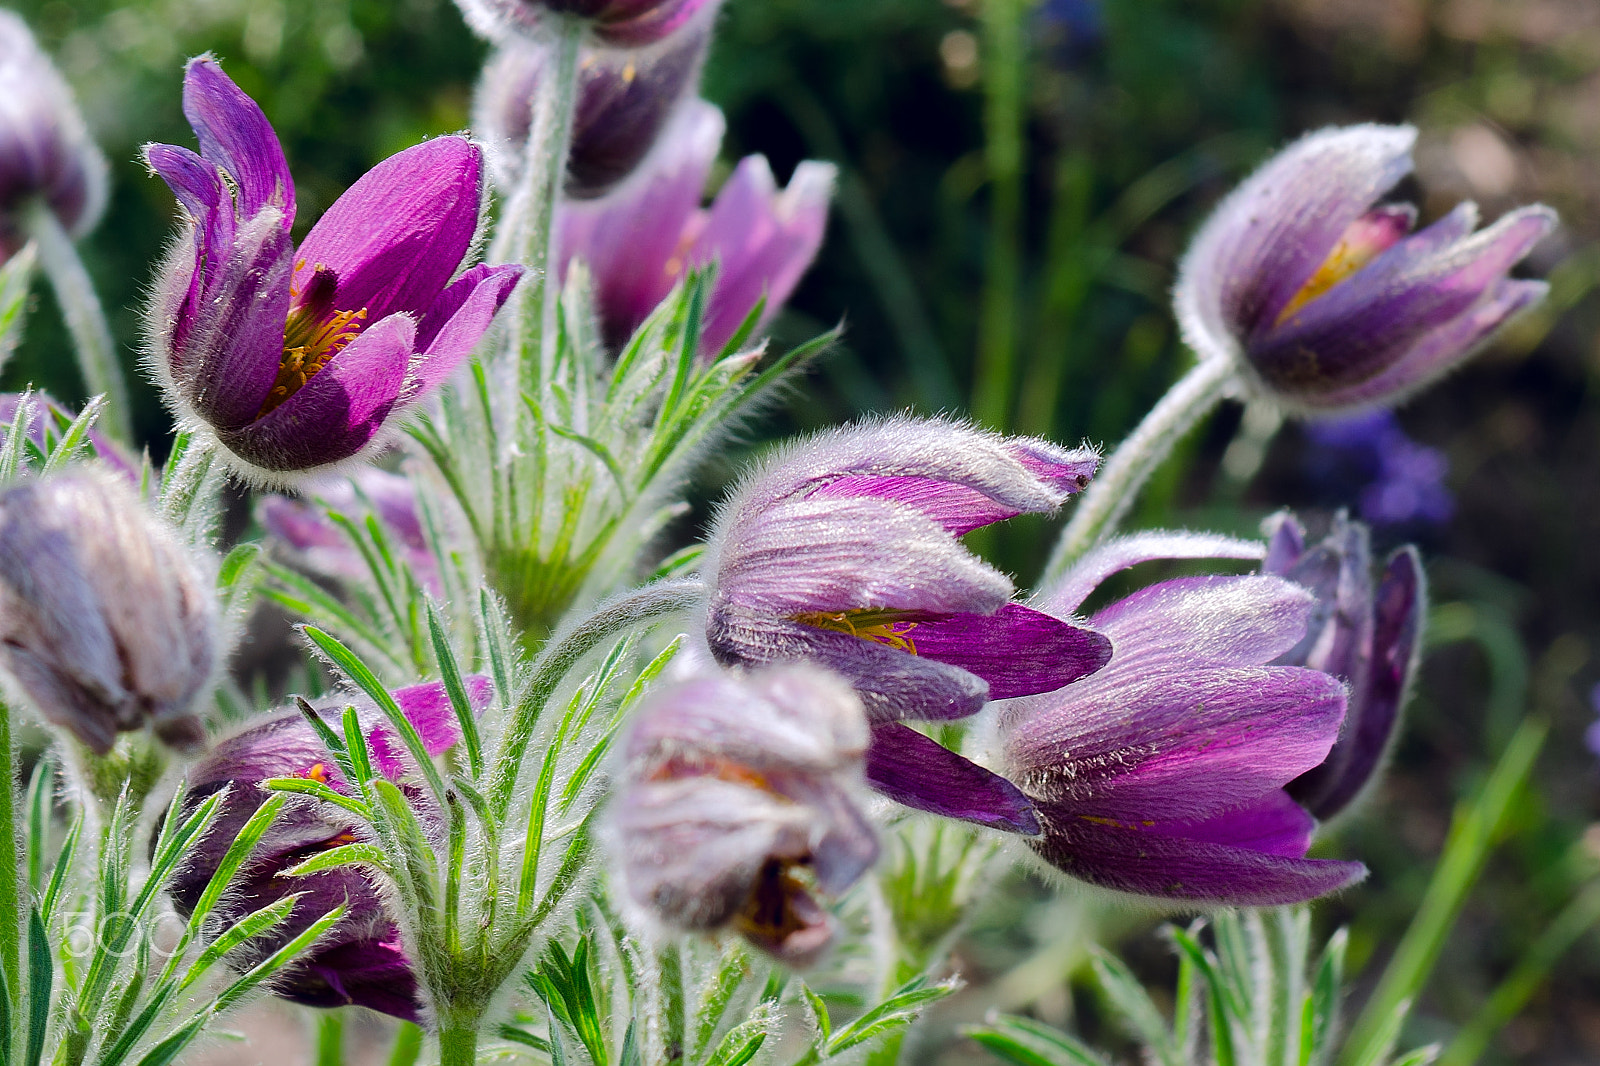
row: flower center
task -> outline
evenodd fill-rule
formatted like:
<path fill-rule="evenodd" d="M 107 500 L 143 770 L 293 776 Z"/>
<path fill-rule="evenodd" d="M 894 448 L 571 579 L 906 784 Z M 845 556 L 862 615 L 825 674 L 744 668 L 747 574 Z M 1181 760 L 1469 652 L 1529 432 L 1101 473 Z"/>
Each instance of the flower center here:
<path fill-rule="evenodd" d="M 884 608 L 865 608 L 838 612 L 805 612 L 793 616 L 793 620 L 811 626 L 843 633 L 917 655 L 917 648 L 909 635 L 919 623 L 915 612 Z"/>
<path fill-rule="evenodd" d="M 335 355 L 359 335 L 368 314 L 367 308 L 350 311 L 335 310 L 333 305 L 338 279 L 335 271 L 318 265 L 302 291 L 291 288 L 292 305 L 286 320 L 282 355 L 276 379 L 257 416 L 263 417 L 281 405 L 327 365 Z M 296 267 L 297 271 L 305 265 L 302 260 Z"/>
<path fill-rule="evenodd" d="M 1415 217 L 1412 209 L 1406 205 L 1392 205 L 1372 210 L 1351 223 L 1319 268 L 1285 306 L 1274 323 L 1279 326 L 1301 308 L 1324 294 L 1338 283 L 1359 270 L 1406 235 Z"/>

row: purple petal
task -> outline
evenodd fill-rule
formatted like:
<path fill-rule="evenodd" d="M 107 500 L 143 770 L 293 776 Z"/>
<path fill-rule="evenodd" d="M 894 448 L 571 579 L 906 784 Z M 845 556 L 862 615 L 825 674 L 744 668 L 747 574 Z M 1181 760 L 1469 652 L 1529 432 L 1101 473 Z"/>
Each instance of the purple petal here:
<path fill-rule="evenodd" d="M 398 931 L 391 926 L 393 939 L 388 941 L 369 940 L 338 945 L 324 950 L 313 949 L 309 957 L 293 965 L 274 987 L 274 991 L 285 999 L 312 1007 L 329 1008 L 350 1005 L 360 1006 L 416 1024 L 423 1023 L 422 1009 L 414 973 L 398 942 Z"/>
<path fill-rule="evenodd" d="M 1288 858 L 1303 858 L 1310 846 L 1316 827 L 1316 820 L 1283 791 L 1273 791 L 1252 805 L 1231 810 L 1206 820 L 1193 822 L 1158 822 L 1147 827 L 1150 831 L 1161 835 L 1235 847 Z"/>
<path fill-rule="evenodd" d="M 1305 553 L 1281 575 L 1313 593 L 1314 605 L 1303 640 L 1275 660 L 1283 665 L 1302 665 L 1327 672 L 1353 684 L 1363 675 L 1372 637 L 1372 596 L 1369 537 L 1365 526 L 1349 521 L 1342 512 L 1336 516 L 1332 530 L 1322 543 Z"/>
<path fill-rule="evenodd" d="M 1041 830 L 1031 802 L 1012 783 L 900 723 L 874 725 L 871 743 L 866 754 L 866 779 L 875 790 L 905 806 L 1006 831 L 1034 836 Z"/>
<path fill-rule="evenodd" d="M 634 6 L 642 12 L 632 17 L 602 20 L 594 25 L 595 34 L 608 45 L 625 48 L 639 48 L 664 40 L 681 30 L 703 10 L 715 6 L 720 0 L 646 0 Z M 621 9 L 626 10 L 626 5 L 618 5 Z"/>
<path fill-rule="evenodd" d="M 443 682 L 429 682 L 397 689 L 391 693 L 405 718 L 415 727 L 428 753 L 435 757 L 460 743 L 461 731 Z M 367 738 L 375 766 L 387 777 L 398 779 L 406 773 L 410 764 L 409 752 L 404 742 L 384 720 L 368 729 Z M 492 682 L 483 675 L 467 675 L 463 680 L 469 704 L 475 715 L 481 714 L 494 695 Z"/>
<path fill-rule="evenodd" d="M 477 227 L 482 187 L 482 152 L 463 137 L 446 136 L 414 146 L 382 161 L 350 187 L 317 222 L 297 252 L 297 275 L 325 266 L 339 275 L 335 306 L 344 310 L 368 309 L 368 321 L 376 321 L 398 311 L 420 315 L 434 305 L 470 247 Z"/>
<path fill-rule="evenodd" d="M 295 190 L 279 139 L 259 106 L 230 79 L 209 55 L 190 60 L 185 73 L 183 111 L 198 139 L 203 157 L 227 171 L 234 180 L 238 195 L 239 217 L 252 217 L 267 205 L 282 211 L 281 226 L 287 232 L 295 219 Z"/>
<path fill-rule="evenodd" d="M 417 396 L 442 383 L 460 362 L 477 344 L 522 277 L 522 268 L 518 266 L 491 267 L 480 265 L 472 268 L 442 293 L 420 322 L 416 344 L 423 354 L 413 368 L 412 379 L 407 388 L 407 397 Z"/>
<path fill-rule="evenodd" d="M 1260 543 L 1211 534 L 1202 534 L 1183 531 L 1148 531 L 1109 541 L 1084 556 L 1057 584 L 1041 591 L 1038 597 L 1040 604 L 1056 614 L 1067 615 L 1075 613 L 1099 585 L 1112 575 L 1130 567 L 1155 560 L 1220 558 L 1257 559 L 1262 557 L 1263 547 Z"/>
<path fill-rule="evenodd" d="M 1160 669 L 1200 664 L 1257 665 L 1270 662 L 1294 647 L 1303 636 L 1315 601 L 1309 592 L 1283 579 L 1260 574 L 1235 577 L 1209 576 L 1175 579 L 1143 588 L 1093 615 L 1092 624 L 1112 640 L 1118 654 L 1111 667 L 1120 673 L 1149 674 Z"/>
<path fill-rule="evenodd" d="M 1263 573 L 1282 575 L 1304 554 L 1306 534 L 1304 528 L 1291 512 L 1282 510 L 1269 517 L 1263 524 L 1263 534 L 1268 538 L 1268 545 L 1261 569 Z"/>
<path fill-rule="evenodd" d="M 358 453 L 376 434 L 397 403 L 404 384 L 415 332 L 414 322 L 405 315 L 393 315 L 371 326 L 335 356 L 330 364 L 270 413 L 237 431 L 218 434 L 221 442 L 249 463 L 268 471 L 296 471 L 338 462 Z"/>
<path fill-rule="evenodd" d="M 1050 692 L 1099 670 L 1112 656 L 1112 643 L 1101 634 L 1071 625 L 1017 603 L 1008 603 L 990 615 L 965 614 L 917 623 L 907 634 L 920 656 L 958 666 L 989 682 L 989 698 L 996 700 Z"/>

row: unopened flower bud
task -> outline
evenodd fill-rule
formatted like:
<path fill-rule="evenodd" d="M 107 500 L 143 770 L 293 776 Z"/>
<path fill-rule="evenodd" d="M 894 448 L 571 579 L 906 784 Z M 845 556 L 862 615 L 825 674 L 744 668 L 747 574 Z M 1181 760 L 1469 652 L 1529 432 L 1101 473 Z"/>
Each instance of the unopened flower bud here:
<path fill-rule="evenodd" d="M 205 729 L 194 704 L 207 687 L 218 658 L 218 611 L 212 586 L 174 534 L 149 513 L 125 478 L 103 470 L 78 468 L 41 482 L 24 482 L 0 495 L 0 664 L 43 715 L 101 755 L 109 751 L 118 732 L 136 730 L 149 723 L 160 738 L 175 747 L 190 750 L 205 741 Z"/>
<path fill-rule="evenodd" d="M 0 263 L 15 253 L 24 241 L 17 227 L 16 213 L 31 199 L 39 197 L 75 237 L 91 229 L 102 211 L 106 196 L 106 161 L 90 137 L 70 91 L 21 18 L 9 10 L 0 10 Z"/>
<path fill-rule="evenodd" d="M 878 850 L 873 830 L 856 806 L 868 733 L 860 704 L 847 685 L 816 669 L 795 667 L 769 670 L 741 678 L 722 675 L 697 677 L 660 690 L 643 706 L 624 747 L 624 781 L 613 809 L 614 835 L 629 896 L 664 925 L 693 932 L 733 928 L 758 948 L 793 966 L 805 966 L 819 958 L 832 938 L 833 922 L 811 891 L 837 895 L 852 885 L 874 861 Z"/>

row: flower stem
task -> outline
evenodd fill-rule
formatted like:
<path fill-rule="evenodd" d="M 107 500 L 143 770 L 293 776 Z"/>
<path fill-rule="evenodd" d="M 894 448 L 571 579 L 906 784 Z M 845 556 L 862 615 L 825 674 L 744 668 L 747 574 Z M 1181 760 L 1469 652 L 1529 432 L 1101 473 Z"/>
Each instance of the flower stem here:
<path fill-rule="evenodd" d="M 476 1047 L 478 1035 L 476 1026 L 468 1025 L 447 1025 L 441 1029 L 439 1034 L 440 1050 L 440 1066 L 474 1066 L 476 1059 Z"/>
<path fill-rule="evenodd" d="M 90 395 L 105 395 L 109 406 L 98 422 L 118 442 L 131 443 L 128 393 L 117 352 L 95 288 L 73 243 L 53 212 L 41 201 L 35 200 L 23 212 L 23 229 L 37 246 L 41 264 L 53 287 L 67 327 L 72 336 L 80 370 Z"/>
<path fill-rule="evenodd" d="M 1079 557 L 1115 532 L 1147 481 L 1175 446 L 1223 397 L 1234 378 L 1233 366 L 1222 359 L 1203 359 L 1177 382 L 1124 442 L 1114 451 L 1076 505 L 1075 513 L 1054 548 L 1039 586 L 1046 587 L 1059 580 Z"/>
<path fill-rule="evenodd" d="M 20 965 L 20 936 L 23 908 L 20 894 L 20 856 L 16 827 L 16 802 L 15 761 L 13 749 L 9 706 L 0 698 L 0 963 L 13 1004 L 21 1003 L 23 986 Z M 7 1035 L 0 1034 L 0 1040 L 10 1039 Z"/>
<path fill-rule="evenodd" d="M 553 359 L 560 286 L 552 275 L 556 268 L 554 215 L 564 181 L 574 112 L 578 95 L 578 57 L 586 24 L 582 19 L 553 16 L 551 77 L 539 85 L 533 100 L 530 128 L 518 181 L 502 227 L 491 248 L 491 261 L 520 263 L 528 267 L 528 275 L 518 292 L 512 316 L 509 352 L 516 361 L 519 392 L 539 398 Z"/>

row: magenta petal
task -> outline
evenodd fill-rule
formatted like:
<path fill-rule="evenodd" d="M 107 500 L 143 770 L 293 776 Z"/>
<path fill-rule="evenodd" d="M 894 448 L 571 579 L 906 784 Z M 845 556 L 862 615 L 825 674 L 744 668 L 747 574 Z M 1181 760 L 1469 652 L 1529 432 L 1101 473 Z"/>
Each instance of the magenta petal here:
<path fill-rule="evenodd" d="M 317 222 L 297 251 L 297 265 L 307 273 L 323 265 L 339 275 L 335 306 L 349 310 L 365 307 L 372 322 L 398 311 L 420 315 L 434 304 L 469 248 L 477 227 L 482 184 L 481 150 L 462 137 L 446 136 L 414 146 L 379 163 L 348 189 Z"/>
<path fill-rule="evenodd" d="M 1108 636 L 1121 652 L 1114 670 L 1151 673 L 1162 667 L 1206 663 L 1253 665 L 1268 663 L 1296 646 L 1305 634 L 1315 601 L 1308 591 L 1284 579 L 1263 575 L 1217 576 L 1181 578 L 1147 586 L 1099 611 L 1092 619 L 1094 626 Z"/>
<path fill-rule="evenodd" d="M 1042 591 L 1038 598 L 1039 603 L 1052 612 L 1065 615 L 1076 612 L 1099 585 L 1112 575 L 1135 565 L 1156 560 L 1220 558 L 1261 559 L 1263 549 L 1261 543 L 1212 534 L 1193 533 L 1184 531 L 1148 531 L 1112 540 L 1088 553 L 1056 584 Z"/>
<path fill-rule="evenodd" d="M 1001 504 L 973 488 L 940 479 L 908 476 L 866 476 L 852 475 L 836 479 L 818 488 L 811 496 L 843 498 L 865 496 L 892 500 L 912 506 L 943 526 L 951 534 L 959 536 L 978 528 L 1014 517 L 1021 513 L 1018 509 Z"/>
<path fill-rule="evenodd" d="M 405 718 L 415 727 L 428 753 L 437 756 L 461 741 L 461 731 L 443 682 L 428 682 L 397 689 L 391 693 Z M 368 731 L 367 737 L 375 766 L 388 777 L 396 780 L 405 773 L 410 758 L 405 743 L 386 722 L 379 722 Z M 492 698 L 493 686 L 489 678 L 481 675 L 469 675 L 463 678 L 469 704 L 475 715 L 480 714 Z"/>
<path fill-rule="evenodd" d="M 407 388 L 407 396 L 418 395 L 443 382 L 483 335 L 522 277 L 522 268 L 514 265 L 493 267 L 474 266 L 441 294 L 420 324 L 416 343 L 422 354 L 412 369 L 412 379 Z"/>
<path fill-rule="evenodd" d="M 905 806 L 1010 832 L 1033 836 L 1041 830 L 1031 802 L 1010 781 L 976 764 L 901 723 L 875 725 L 866 755 L 866 775 L 869 784 L 877 791 Z"/>
<path fill-rule="evenodd" d="M 1215 844 L 1221 844 L 1288 858 L 1302 858 L 1309 848 L 1317 821 L 1282 790 L 1269 793 L 1259 801 L 1249 806 L 1234 809 L 1206 820 L 1193 822 L 1158 822 L 1147 827 L 1152 833 Z"/>
<path fill-rule="evenodd" d="M 283 212 L 282 225 L 286 232 L 295 220 L 294 186 L 280 142 L 260 107 L 224 73 L 219 65 L 209 55 L 190 60 L 185 73 L 183 111 L 199 141 L 202 157 L 226 170 L 235 180 L 239 198 L 238 212 L 241 217 L 252 217 L 264 206 L 274 206 Z"/>
<path fill-rule="evenodd" d="M 991 615 L 961 614 L 949 618 L 917 623 L 908 635 L 920 656 L 958 666 L 989 682 L 991 699 L 1006 699 L 1052 691 L 1101 669 L 1112 656 L 1112 642 L 1098 633 L 1074 626 L 1017 603 L 1007 603 Z"/>

